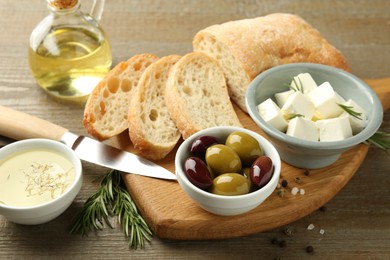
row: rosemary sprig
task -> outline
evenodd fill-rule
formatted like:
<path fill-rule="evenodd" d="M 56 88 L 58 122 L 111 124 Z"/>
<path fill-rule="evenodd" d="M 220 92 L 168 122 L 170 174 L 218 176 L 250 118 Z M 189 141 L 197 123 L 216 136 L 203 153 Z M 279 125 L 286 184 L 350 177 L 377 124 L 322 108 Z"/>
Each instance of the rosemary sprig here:
<path fill-rule="evenodd" d="M 122 186 L 123 185 L 120 172 L 115 170 L 111 170 L 106 175 L 101 182 L 101 186 L 99 188 L 92 196 L 88 198 L 80 212 L 76 216 L 72 227 L 70 231 L 71 234 L 75 234 L 88 235 L 89 232 L 93 230 L 102 230 L 105 225 L 114 228 L 110 222 L 110 218 L 117 217 L 118 221 L 121 225 L 124 233 L 129 239 L 129 247 L 135 249 L 144 247 L 146 241 L 150 242 L 152 237 L 152 232 L 142 217 L 138 212 L 137 208 L 129 194 Z"/>
<path fill-rule="evenodd" d="M 386 133 L 381 131 L 377 131 L 377 132 L 364 142 L 364 143 L 369 144 L 371 144 L 375 146 L 389 154 L 390 148 L 390 133 Z"/>
<path fill-rule="evenodd" d="M 299 84 L 295 78 L 294 76 L 292 80 L 295 86 L 294 88 L 293 84 L 290 85 L 290 89 L 294 90 L 295 92 L 299 92 L 304 93 L 303 84 L 300 78 L 298 77 Z"/>
<path fill-rule="evenodd" d="M 304 117 L 304 115 L 300 114 L 294 114 L 296 113 L 292 114 L 288 115 L 289 116 L 285 119 L 290 120 L 297 117 Z"/>
<path fill-rule="evenodd" d="M 119 223 L 121 223 L 124 234 L 129 238 L 129 246 L 137 245 L 142 248 L 144 247 L 144 240 L 151 242 L 152 233 L 148 226 L 142 217 L 138 213 L 137 208 L 127 191 L 120 187 L 116 187 L 117 197 L 117 203 L 115 203 L 113 210 L 114 214 L 118 217 Z"/>
<path fill-rule="evenodd" d="M 360 120 L 362 120 L 362 116 L 361 118 L 362 113 L 361 113 L 354 111 L 352 106 L 349 106 L 338 103 L 339 106 L 345 111 L 352 116 Z"/>

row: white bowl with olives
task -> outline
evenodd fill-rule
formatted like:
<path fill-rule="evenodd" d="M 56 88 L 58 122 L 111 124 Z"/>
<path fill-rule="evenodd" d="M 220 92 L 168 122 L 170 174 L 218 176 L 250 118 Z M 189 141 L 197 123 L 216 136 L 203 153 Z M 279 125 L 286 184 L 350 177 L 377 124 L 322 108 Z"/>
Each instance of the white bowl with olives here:
<path fill-rule="evenodd" d="M 257 207 L 272 194 L 278 184 L 281 168 L 281 162 L 278 152 L 270 142 L 256 132 L 244 128 L 228 126 L 217 126 L 200 131 L 185 140 L 180 146 L 176 154 L 175 163 L 175 169 L 179 184 L 188 196 L 206 211 L 218 215 L 231 216 L 245 213 Z"/>

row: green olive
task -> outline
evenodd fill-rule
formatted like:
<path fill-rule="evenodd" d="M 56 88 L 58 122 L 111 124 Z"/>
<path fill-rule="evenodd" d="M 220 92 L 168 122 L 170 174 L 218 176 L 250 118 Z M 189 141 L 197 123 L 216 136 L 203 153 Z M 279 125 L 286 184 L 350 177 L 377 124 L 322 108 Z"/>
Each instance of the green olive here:
<path fill-rule="evenodd" d="M 249 178 L 250 174 L 250 167 L 244 167 L 242 168 L 240 173 L 246 177 Z"/>
<path fill-rule="evenodd" d="M 242 175 L 238 173 L 227 173 L 217 176 L 213 181 L 213 183 L 211 188 L 211 192 L 215 194 L 222 195 L 230 196 L 237 195 L 241 195 L 249 193 L 250 189 L 250 185 L 247 179 Z"/>
<path fill-rule="evenodd" d="M 231 148 L 225 145 L 221 144 L 211 145 L 206 151 L 205 159 L 207 164 L 212 170 L 213 174 L 218 175 L 225 173 L 239 173 L 241 170 L 241 166 L 242 166 L 240 158 L 236 152 Z"/>
<path fill-rule="evenodd" d="M 225 144 L 230 147 L 238 154 L 241 159 L 242 163 L 245 165 L 250 165 L 260 156 L 264 154 L 262 149 L 257 140 L 253 137 L 243 132 L 235 131 L 230 134 L 227 138 Z"/>

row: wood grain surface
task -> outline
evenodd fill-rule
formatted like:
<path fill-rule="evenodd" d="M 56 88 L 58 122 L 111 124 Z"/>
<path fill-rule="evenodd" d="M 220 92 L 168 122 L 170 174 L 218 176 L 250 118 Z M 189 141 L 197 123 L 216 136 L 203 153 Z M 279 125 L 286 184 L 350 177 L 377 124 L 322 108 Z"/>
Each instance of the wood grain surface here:
<path fill-rule="evenodd" d="M 99 232 L 93 232 L 87 237 L 68 235 L 72 219 L 86 200 L 98 188 L 98 182 L 108 170 L 87 163 L 83 164 L 85 177 L 82 189 L 70 208 L 58 218 L 44 225 L 30 226 L 15 225 L 0 216 L 0 259 L 181 259 L 301 259 L 388 259 L 390 254 L 390 157 L 378 149 L 370 148 L 365 159 L 348 183 L 326 204 L 326 211 L 317 210 L 289 224 L 258 233 L 227 239 L 184 241 L 155 237 L 145 249 L 129 250 L 127 242 L 117 222 L 113 220 L 114 229 L 107 228 Z M 116 0 L 107 2 L 101 23 L 111 42 L 115 64 L 140 52 L 151 52 L 161 56 L 175 53 L 182 55 L 190 51 L 192 37 L 197 31 L 209 25 L 237 19 L 254 17 L 276 12 L 288 12 L 300 15 L 320 31 L 325 37 L 345 54 L 352 67 L 353 73 L 359 77 L 375 81 L 390 77 L 390 0 L 345 0 L 341 1 L 301 0 L 247 0 L 239 1 L 231 0 L 199 1 L 183 0 Z M 81 123 L 83 108 L 59 103 L 50 98 L 35 84 L 28 67 L 27 50 L 30 33 L 38 22 L 47 14 L 46 0 L 1 0 L 0 8 L 0 105 L 22 111 L 55 123 L 80 134 L 86 134 Z M 381 129 L 390 133 L 390 113 L 386 111 Z M 285 240 L 287 245 L 283 247 L 270 243 L 273 238 Z M 82 10 L 89 10 L 93 0 L 82 0 Z M 310 244 L 315 251 L 309 255 L 304 249 Z M 12 140 L 0 137 L 0 145 L 5 145 Z M 314 224 L 315 228 L 307 231 L 308 224 Z M 390 88 L 387 83 L 383 88 Z M 320 234 L 321 228 L 326 233 Z M 297 212 L 289 214 L 302 214 Z"/>

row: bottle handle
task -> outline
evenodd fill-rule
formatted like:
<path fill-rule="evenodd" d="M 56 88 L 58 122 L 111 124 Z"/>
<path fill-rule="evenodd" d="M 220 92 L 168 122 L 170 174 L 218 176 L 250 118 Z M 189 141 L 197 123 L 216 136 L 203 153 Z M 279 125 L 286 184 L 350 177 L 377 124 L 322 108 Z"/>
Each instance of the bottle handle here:
<path fill-rule="evenodd" d="M 92 8 L 90 14 L 96 21 L 100 21 L 101 19 L 104 8 L 105 0 L 94 0 Z"/>

